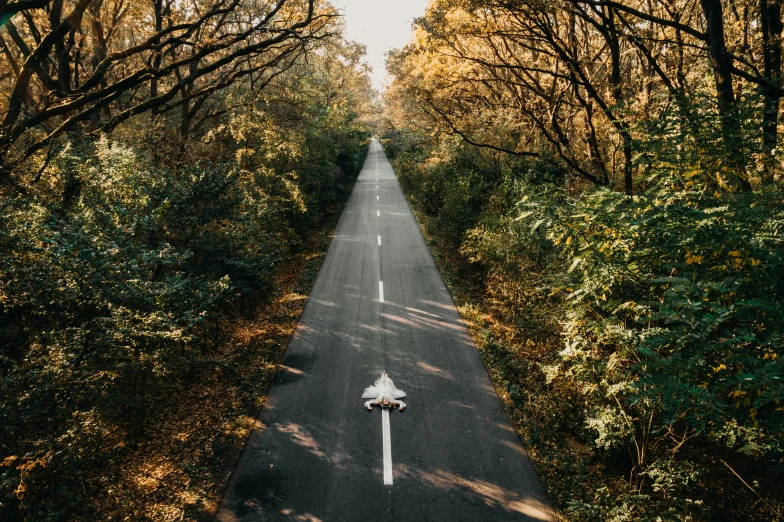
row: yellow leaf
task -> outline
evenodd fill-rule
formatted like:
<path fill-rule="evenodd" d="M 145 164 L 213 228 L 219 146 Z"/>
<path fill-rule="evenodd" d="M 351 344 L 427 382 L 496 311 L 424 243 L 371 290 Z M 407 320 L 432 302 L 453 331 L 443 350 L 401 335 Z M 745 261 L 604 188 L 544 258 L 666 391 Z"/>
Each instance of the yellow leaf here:
<path fill-rule="evenodd" d="M 0 467 L 6 466 L 10 466 L 12 463 L 18 459 L 18 456 L 16 456 L 12 455 L 7 457 L 0 463 Z"/>

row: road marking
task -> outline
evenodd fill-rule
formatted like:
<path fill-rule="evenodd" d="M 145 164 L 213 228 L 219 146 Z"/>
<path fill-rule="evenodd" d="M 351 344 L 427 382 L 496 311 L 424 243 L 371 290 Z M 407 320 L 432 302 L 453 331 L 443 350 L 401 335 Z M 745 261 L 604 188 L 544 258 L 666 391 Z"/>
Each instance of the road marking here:
<path fill-rule="evenodd" d="M 383 408 L 382 413 L 383 450 L 384 485 L 393 486 L 392 460 L 391 447 L 391 437 L 389 415 L 389 410 Z"/>
<path fill-rule="evenodd" d="M 380 212 L 381 211 L 377 210 L 377 217 L 380 217 Z"/>
<path fill-rule="evenodd" d="M 379 234 L 378 239 L 378 245 L 381 246 L 381 237 Z"/>
<path fill-rule="evenodd" d="M 384 297 L 383 282 L 381 281 L 379 281 L 379 302 L 383 303 L 384 301 Z"/>
<path fill-rule="evenodd" d="M 376 188 L 379 189 L 379 188 L 378 184 Z"/>
<path fill-rule="evenodd" d="M 377 200 L 379 200 L 379 195 L 377 195 Z"/>
<path fill-rule="evenodd" d="M 379 405 L 382 409 L 382 429 L 383 449 L 382 453 L 383 467 L 383 475 L 384 485 L 393 486 L 393 471 L 391 447 L 391 436 L 389 411 L 397 406 L 401 411 L 406 407 L 405 403 L 400 400 L 407 395 L 403 390 L 397 389 L 393 382 L 384 370 L 373 385 L 366 388 L 362 395 L 362 399 L 370 399 L 363 405 L 370 411 L 374 405 Z"/>

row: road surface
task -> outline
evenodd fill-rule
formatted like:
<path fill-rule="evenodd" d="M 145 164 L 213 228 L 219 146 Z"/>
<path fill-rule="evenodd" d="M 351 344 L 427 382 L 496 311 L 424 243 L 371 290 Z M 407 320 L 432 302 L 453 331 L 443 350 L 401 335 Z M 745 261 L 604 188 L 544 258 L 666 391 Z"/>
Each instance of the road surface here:
<path fill-rule="evenodd" d="M 393 521 L 542 521 L 554 519 L 532 466 L 503 408 L 469 335 L 444 284 L 379 142 L 373 140 L 364 166 L 336 230 L 335 235 L 259 418 L 259 428 L 251 434 L 216 517 L 220 522 L 280 521 L 368 522 Z M 381 409 L 364 410 L 362 392 L 377 379 L 381 370 L 387 371 L 397 387 L 406 392 L 407 410 L 389 413 L 393 485 L 384 485 Z"/>

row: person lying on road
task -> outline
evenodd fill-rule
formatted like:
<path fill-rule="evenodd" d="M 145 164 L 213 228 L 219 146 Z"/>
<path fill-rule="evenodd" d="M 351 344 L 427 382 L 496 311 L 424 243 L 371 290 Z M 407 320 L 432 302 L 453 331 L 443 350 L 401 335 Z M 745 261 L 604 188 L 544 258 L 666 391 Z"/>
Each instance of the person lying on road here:
<path fill-rule="evenodd" d="M 370 411 L 374 405 L 379 405 L 385 409 L 393 409 L 398 406 L 401 412 L 407 405 L 402 401 L 398 400 L 406 396 L 405 392 L 396 388 L 394 384 L 385 371 L 381 371 L 381 375 L 374 385 L 366 388 L 361 398 L 375 399 L 364 402 L 364 406 Z"/>

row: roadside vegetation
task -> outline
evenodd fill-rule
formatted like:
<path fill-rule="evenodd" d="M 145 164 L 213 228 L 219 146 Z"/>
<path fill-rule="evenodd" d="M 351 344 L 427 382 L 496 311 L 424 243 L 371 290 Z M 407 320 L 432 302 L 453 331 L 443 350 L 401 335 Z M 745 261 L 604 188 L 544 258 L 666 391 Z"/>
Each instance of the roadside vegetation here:
<path fill-rule="evenodd" d="M 329 3 L 311 0 L 235 1 L 53 1 L 0 3 L 0 93 L 0 387 L 0 520 L 210 520 L 315 275 L 332 229 L 365 157 L 369 139 L 366 122 L 373 98 L 361 47 L 343 40 L 341 21 Z"/>
<path fill-rule="evenodd" d="M 781 520 L 784 515 L 784 276 L 784 182 L 778 145 L 781 86 L 781 15 L 779 3 L 699 2 L 476 2 L 469 0 L 436 0 L 417 23 L 414 41 L 388 58 L 393 81 L 387 92 L 382 140 L 513 419 L 562 518 L 575 521 L 675 520 Z"/>

